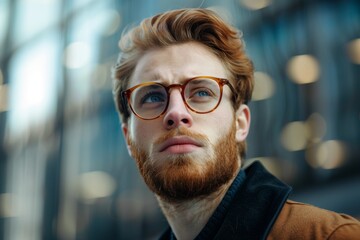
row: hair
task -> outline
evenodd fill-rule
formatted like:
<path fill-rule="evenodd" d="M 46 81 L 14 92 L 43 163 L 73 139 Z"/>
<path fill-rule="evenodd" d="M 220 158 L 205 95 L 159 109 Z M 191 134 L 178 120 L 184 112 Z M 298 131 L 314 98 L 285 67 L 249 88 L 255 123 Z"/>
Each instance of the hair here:
<path fill-rule="evenodd" d="M 209 48 L 214 54 L 220 58 L 229 73 L 231 82 L 234 86 L 237 93 L 233 99 L 233 106 L 236 111 L 241 104 L 245 104 L 250 101 L 253 89 L 253 66 L 252 62 L 246 54 L 245 51 L 241 33 L 222 19 L 213 10 L 196 8 L 194 9 L 180 9 L 165 12 L 143 20 L 139 25 L 123 33 L 119 45 L 121 52 L 113 72 L 114 84 L 113 92 L 117 110 L 118 110 L 122 122 L 126 123 L 130 115 L 130 110 L 121 95 L 122 91 L 126 90 L 134 70 L 138 61 L 143 55 L 147 51 L 151 49 L 189 42 L 197 42 L 203 44 Z M 245 152 L 245 142 L 240 151 L 243 156 Z"/>

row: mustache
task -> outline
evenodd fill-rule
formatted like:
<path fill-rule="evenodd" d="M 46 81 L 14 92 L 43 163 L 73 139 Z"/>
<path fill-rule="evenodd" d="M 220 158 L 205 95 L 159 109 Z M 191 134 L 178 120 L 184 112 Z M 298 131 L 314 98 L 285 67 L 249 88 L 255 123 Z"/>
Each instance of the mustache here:
<path fill-rule="evenodd" d="M 200 142 L 205 145 L 210 143 L 210 142 L 206 135 L 194 132 L 186 128 L 186 127 L 181 126 L 178 128 L 173 129 L 159 137 L 158 137 L 154 143 L 156 144 L 160 144 L 174 137 L 179 136 L 185 136 L 193 139 Z"/>

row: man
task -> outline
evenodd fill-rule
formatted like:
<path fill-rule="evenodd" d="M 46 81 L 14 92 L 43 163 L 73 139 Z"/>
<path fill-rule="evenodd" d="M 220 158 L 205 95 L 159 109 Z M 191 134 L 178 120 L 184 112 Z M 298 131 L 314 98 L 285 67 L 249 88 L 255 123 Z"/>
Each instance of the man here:
<path fill-rule="evenodd" d="M 244 52 L 244 45 L 239 33 L 213 12 L 205 9 L 182 9 L 166 12 L 145 20 L 139 25 L 124 35 L 120 43 L 122 52 L 114 73 L 115 82 L 114 94 L 129 152 L 134 159 L 146 183 L 156 196 L 170 227 L 160 239 L 349 239 L 360 239 L 360 225 L 358 221 L 348 216 L 335 213 L 307 205 L 286 200 L 292 189 L 267 172 L 260 164 L 256 163 L 245 169 L 241 168 L 245 152 L 245 140 L 249 132 L 250 120 L 250 110 L 246 104 L 250 100 L 253 87 L 253 65 Z"/>

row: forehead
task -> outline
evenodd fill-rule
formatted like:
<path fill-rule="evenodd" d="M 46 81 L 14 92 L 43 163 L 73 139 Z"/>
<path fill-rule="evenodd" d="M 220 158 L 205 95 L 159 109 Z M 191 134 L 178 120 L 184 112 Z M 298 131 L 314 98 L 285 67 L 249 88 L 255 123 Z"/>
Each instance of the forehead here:
<path fill-rule="evenodd" d="M 202 44 L 194 42 L 189 42 L 187 43 L 178 44 L 165 47 L 148 50 L 138 61 L 128 87 L 130 87 L 145 82 L 151 81 L 162 82 L 169 84 L 181 82 L 196 76 L 205 76 L 203 75 L 225 78 L 227 77 L 227 71 L 221 59 L 212 52 L 209 48 Z"/>

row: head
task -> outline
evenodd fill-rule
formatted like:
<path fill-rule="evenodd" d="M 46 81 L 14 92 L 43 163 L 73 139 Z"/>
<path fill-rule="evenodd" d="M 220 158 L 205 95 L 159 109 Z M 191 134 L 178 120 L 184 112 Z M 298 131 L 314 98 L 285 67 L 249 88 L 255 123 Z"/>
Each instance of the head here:
<path fill-rule="evenodd" d="M 194 195 L 205 195 L 226 182 L 232 177 L 246 151 L 245 142 L 250 123 L 250 113 L 246 104 L 251 98 L 253 86 L 253 67 L 251 61 L 245 53 L 243 41 L 239 32 L 221 19 L 217 14 L 210 10 L 204 9 L 182 9 L 163 13 L 142 21 L 140 25 L 127 32 L 120 41 L 121 53 L 114 74 L 114 94 L 116 105 L 122 121 L 123 129 L 128 145 L 130 154 L 137 160 L 138 166 L 144 177 L 146 182 L 152 181 L 156 186 L 149 187 L 160 195 L 155 188 L 167 189 L 168 195 L 174 198 L 183 199 L 194 197 L 188 192 L 189 184 L 184 186 L 182 179 L 188 179 L 194 189 L 189 192 L 198 192 Z M 174 84 L 174 88 L 170 89 L 167 110 L 155 119 L 147 120 L 141 119 L 133 113 L 126 98 L 122 97 L 122 92 L 144 82 L 156 82 L 166 86 Z M 185 84 L 188 80 L 199 76 L 212 76 L 219 79 L 227 79 L 230 85 L 222 85 L 223 91 L 222 98 L 217 107 L 208 113 L 204 114 L 191 110 L 185 102 L 178 84 Z M 174 148 L 166 154 L 160 149 L 173 140 L 179 136 L 186 136 L 187 140 L 178 140 L 191 142 L 202 150 L 197 151 L 191 151 L 187 148 Z M 173 183 L 178 183 L 175 187 L 163 178 L 168 173 L 174 176 Z M 216 164 L 216 160 L 200 161 L 204 157 L 208 159 L 225 158 L 222 166 Z M 216 179 L 210 184 L 205 184 L 206 171 Z M 226 169 L 232 169 L 228 174 Z M 211 185 L 209 190 L 205 185 Z M 174 192 L 181 193 L 177 196 Z"/>

